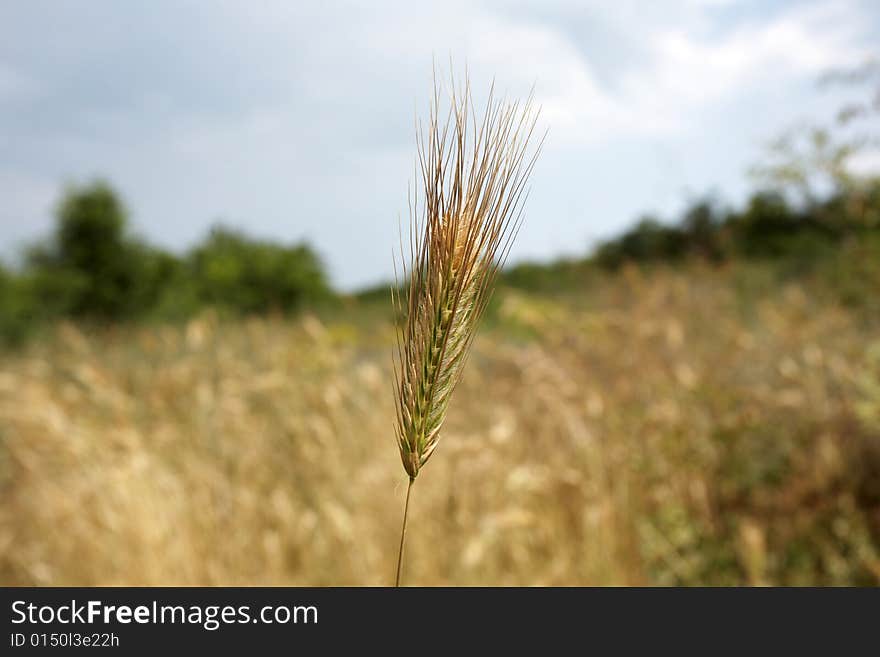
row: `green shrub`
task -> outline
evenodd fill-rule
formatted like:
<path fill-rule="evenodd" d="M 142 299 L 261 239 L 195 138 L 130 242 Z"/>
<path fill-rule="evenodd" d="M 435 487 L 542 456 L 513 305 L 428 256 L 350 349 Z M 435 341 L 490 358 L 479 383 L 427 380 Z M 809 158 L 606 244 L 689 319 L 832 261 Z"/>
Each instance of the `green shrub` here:
<path fill-rule="evenodd" d="M 33 298 L 26 289 L 22 279 L 0 265 L 0 343 L 9 344 L 19 344 L 33 328 L 34 318 Z"/>
<path fill-rule="evenodd" d="M 135 311 L 140 300 L 137 292 L 144 263 L 140 261 L 143 249 L 131 245 L 126 236 L 126 210 L 113 190 L 104 182 L 98 181 L 83 187 L 73 187 L 67 191 L 58 207 L 56 229 L 48 244 L 33 250 L 29 255 L 28 264 L 38 283 L 36 291 L 41 298 L 48 300 L 61 292 L 65 303 L 61 311 L 74 316 L 108 319 L 117 319 L 131 315 Z"/>
<path fill-rule="evenodd" d="M 196 248 L 189 256 L 188 266 L 195 283 L 198 298 L 201 302 L 224 310 L 242 313 L 256 313 L 270 311 L 289 312 L 327 298 L 332 294 L 318 256 L 305 244 L 285 246 L 266 241 L 255 240 L 228 228 L 218 227 L 213 229 L 205 243 Z"/>
<path fill-rule="evenodd" d="M 645 217 L 633 228 L 623 234 L 620 238 L 608 242 L 600 246 L 595 256 L 599 265 L 607 268 L 616 268 L 626 262 L 678 261 L 687 253 L 687 234 L 681 228 L 665 225 L 653 217 Z"/>
<path fill-rule="evenodd" d="M 577 260 L 562 259 L 547 264 L 530 262 L 519 263 L 505 270 L 500 277 L 502 285 L 530 292 L 556 293 L 562 290 L 581 289 L 590 281 L 595 268 L 583 260 Z"/>

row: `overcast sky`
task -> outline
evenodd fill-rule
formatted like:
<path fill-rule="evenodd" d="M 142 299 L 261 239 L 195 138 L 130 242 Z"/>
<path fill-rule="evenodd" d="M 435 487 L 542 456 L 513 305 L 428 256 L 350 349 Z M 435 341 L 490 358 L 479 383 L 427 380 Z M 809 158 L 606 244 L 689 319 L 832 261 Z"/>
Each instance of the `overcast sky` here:
<path fill-rule="evenodd" d="M 550 137 L 533 176 L 525 223 L 511 260 L 583 253 L 596 239 L 617 232 L 646 210 L 672 214 L 689 199 L 711 190 L 736 203 L 750 186 L 745 170 L 760 157 L 763 143 L 797 120 L 828 117 L 841 99 L 816 87 L 816 77 L 830 68 L 859 64 L 880 40 L 880 3 L 870 0 L 820 0 L 813 2 L 695 0 L 643 1 L 386 2 L 205 1 L 23 0 L 0 3 L 0 251 L 5 256 L 51 228 L 53 207 L 64 184 L 104 176 L 118 188 L 130 209 L 134 230 L 156 243 L 182 252 L 218 221 L 244 228 L 256 236 L 310 241 L 322 255 L 336 284 L 347 289 L 389 277 L 398 215 L 406 212 L 406 191 L 414 160 L 413 115 L 425 115 L 433 58 L 468 65 L 475 88 L 486 87 L 493 76 L 510 96 L 526 95 L 533 82 Z"/>

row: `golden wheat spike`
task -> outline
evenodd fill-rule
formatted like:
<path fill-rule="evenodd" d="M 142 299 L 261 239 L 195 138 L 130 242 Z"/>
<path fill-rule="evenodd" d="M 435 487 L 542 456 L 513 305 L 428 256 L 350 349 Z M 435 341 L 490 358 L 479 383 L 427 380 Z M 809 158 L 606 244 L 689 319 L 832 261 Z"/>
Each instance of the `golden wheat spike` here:
<path fill-rule="evenodd" d="M 526 183 L 541 147 L 541 142 L 529 153 L 538 115 L 530 96 L 524 104 L 495 99 L 493 84 L 482 117 L 475 114 L 468 77 L 459 91 L 451 78 L 450 107 L 441 122 L 440 91 L 436 78 L 427 126 L 416 129 L 420 180 L 410 210 L 409 250 L 401 252 L 403 283 L 403 297 L 393 296 L 397 313 L 406 317 L 398 333 L 395 373 L 397 443 L 409 479 L 400 552 L 401 557 L 411 485 L 436 448 L 451 396 L 460 378 L 479 321 L 492 292 L 494 281 L 521 223 Z"/>

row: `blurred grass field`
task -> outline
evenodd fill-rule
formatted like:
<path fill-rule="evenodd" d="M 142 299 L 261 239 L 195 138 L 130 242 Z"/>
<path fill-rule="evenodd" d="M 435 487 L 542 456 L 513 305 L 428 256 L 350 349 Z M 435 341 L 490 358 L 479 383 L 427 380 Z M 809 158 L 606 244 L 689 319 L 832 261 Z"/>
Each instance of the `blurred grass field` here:
<path fill-rule="evenodd" d="M 874 323 L 805 280 L 769 285 L 758 267 L 626 269 L 575 292 L 546 294 L 500 289 L 453 402 L 440 447 L 414 486 L 407 551 L 407 582 L 416 585 L 877 585 L 880 581 L 880 336 Z M 0 360 L 0 584 L 13 585 L 384 585 L 392 581 L 406 479 L 394 442 L 391 370 L 392 318 L 385 304 L 374 300 L 292 319 L 221 320 L 209 312 L 183 325 L 89 328 L 66 323 Z"/>

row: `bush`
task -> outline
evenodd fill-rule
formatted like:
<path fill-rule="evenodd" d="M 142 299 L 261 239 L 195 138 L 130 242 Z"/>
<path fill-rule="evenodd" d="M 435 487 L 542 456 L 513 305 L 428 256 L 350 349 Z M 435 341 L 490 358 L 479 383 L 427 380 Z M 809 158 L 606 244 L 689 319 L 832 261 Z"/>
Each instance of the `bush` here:
<path fill-rule="evenodd" d="M 195 282 L 196 293 L 200 302 L 233 312 L 254 313 L 270 311 L 289 312 L 330 297 L 331 292 L 319 258 L 309 247 L 303 244 L 287 246 L 251 239 L 236 231 L 221 227 L 214 228 L 205 243 L 194 250 L 189 257 L 190 272 Z"/>
<path fill-rule="evenodd" d="M 58 207 L 56 231 L 47 246 L 33 250 L 29 257 L 29 265 L 43 285 L 37 286 L 41 296 L 48 299 L 62 291 L 67 306 L 61 310 L 74 316 L 116 319 L 132 315 L 141 300 L 135 290 L 141 283 L 143 249 L 129 244 L 125 232 L 127 218 L 125 208 L 115 193 L 106 183 L 99 181 L 86 186 L 68 190 Z"/>
<path fill-rule="evenodd" d="M 9 344 L 19 344 L 33 328 L 35 321 L 34 315 L 35 311 L 34 297 L 27 288 L 24 280 L 0 265 L 0 343 Z"/>
<path fill-rule="evenodd" d="M 590 281 L 595 269 L 582 260 L 569 260 L 563 259 L 547 264 L 528 262 L 520 263 L 511 267 L 503 272 L 500 281 L 503 285 L 530 292 L 549 293 L 555 293 L 564 290 L 581 289 Z"/>
<path fill-rule="evenodd" d="M 769 192 L 754 194 L 743 213 L 731 217 L 730 224 L 734 237 L 735 248 L 738 254 L 750 258 L 779 258 L 799 254 L 806 249 L 808 259 L 820 244 L 832 237 L 833 231 L 820 224 L 809 211 L 799 212 L 793 209 L 780 194 Z"/>
<path fill-rule="evenodd" d="M 726 218 L 721 214 L 709 200 L 703 200 L 695 203 L 686 211 L 682 219 L 682 224 L 687 251 L 691 254 L 713 262 L 719 262 L 725 258 L 725 246 L 721 228 Z"/>
<path fill-rule="evenodd" d="M 115 321 L 144 318 L 184 320 L 207 304 L 232 313 L 289 312 L 333 296 L 317 254 L 304 244 L 289 246 L 251 239 L 238 232 L 220 227 L 214 229 L 203 243 L 182 258 L 156 248 L 127 234 L 127 212 L 115 192 L 103 181 L 68 189 L 57 207 L 56 227 L 48 239 L 31 247 L 25 254 L 23 270 L 16 272 L 0 267 L 0 342 L 18 343 L 37 326 L 61 317 L 90 320 Z"/>
<path fill-rule="evenodd" d="M 26 267 L 22 277 L 41 309 L 39 313 L 43 318 L 58 316 L 108 320 L 126 319 L 146 314 L 156 303 L 178 266 L 174 257 L 129 236 L 126 229 L 127 219 L 125 208 L 116 194 L 106 183 L 99 181 L 83 187 L 74 187 L 68 190 L 58 207 L 56 228 L 49 240 L 30 249 L 26 257 Z"/>
<path fill-rule="evenodd" d="M 616 268 L 626 262 L 678 261 L 686 254 L 688 245 L 686 232 L 677 227 L 664 225 L 654 217 L 645 217 L 633 228 L 617 239 L 608 242 L 600 246 L 595 256 L 599 265 L 608 268 Z"/>
<path fill-rule="evenodd" d="M 697 257 L 717 263 L 734 258 L 779 261 L 786 272 L 800 274 L 813 270 L 815 266 L 836 253 L 844 241 L 876 233 L 880 227 L 880 182 L 873 182 L 853 190 L 841 190 L 820 201 L 814 200 L 802 207 L 793 207 L 782 194 L 775 192 L 758 192 L 751 197 L 742 211 L 722 214 L 708 201 L 697 201 L 684 212 L 677 225 L 668 225 L 648 216 L 620 237 L 600 245 L 594 256 L 597 263 L 606 268 L 615 269 L 624 263 L 677 262 L 686 257 Z"/>

